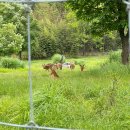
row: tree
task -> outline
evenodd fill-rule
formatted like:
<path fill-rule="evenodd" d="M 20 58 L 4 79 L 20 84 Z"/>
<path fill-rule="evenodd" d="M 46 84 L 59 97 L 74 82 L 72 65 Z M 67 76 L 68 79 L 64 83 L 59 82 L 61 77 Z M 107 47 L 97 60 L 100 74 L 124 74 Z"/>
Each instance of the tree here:
<path fill-rule="evenodd" d="M 20 4 L 12 4 L 14 3 L 10 4 L 6 3 L 7 4 L 3 3 L 0 3 L 0 18 L 1 16 L 3 20 L 2 23 L 3 24 L 8 26 L 9 25 L 11 26 L 12 22 L 13 24 L 12 26 L 15 26 L 15 30 L 11 30 L 15 33 L 20 35 L 20 33 L 23 39 L 24 37 L 24 41 L 22 42 L 22 46 L 20 47 L 21 49 L 20 48 L 19 53 L 21 52 L 23 47 L 26 42 L 26 38 L 25 40 L 26 34 L 26 19 L 24 10 L 24 6 Z M 13 36 L 12 38 L 12 42 L 14 40 Z M 12 33 L 11 35 L 13 35 Z M 11 38 L 10 39 L 11 41 Z"/>
<path fill-rule="evenodd" d="M 21 60 L 22 56 L 22 51 L 27 51 L 27 23 L 26 25 L 27 21 L 27 15 L 25 10 L 25 6 L 20 4 L 6 3 L 0 3 L 0 23 L 1 25 L 1 21 L 2 19 L 2 24 L 6 24 L 13 23 L 13 24 L 15 27 L 15 33 L 17 34 L 21 34 L 22 38 L 23 36 L 24 42 L 23 41 L 22 46 L 19 52 L 19 56 Z M 39 34 L 40 30 L 36 19 L 34 19 L 32 12 L 31 15 L 31 37 L 32 51 L 34 47 L 35 49 L 39 41 L 38 38 L 39 40 Z"/>
<path fill-rule="evenodd" d="M 6 55 L 10 55 L 14 53 L 18 54 L 19 52 L 22 48 L 23 43 L 24 41 L 23 37 L 19 34 L 16 33 L 16 26 L 11 23 L 7 23 L 9 24 L 3 24 L 0 28 L 0 54 Z"/>
<path fill-rule="evenodd" d="M 78 18 L 81 19 L 85 20 L 90 22 L 91 24 L 92 33 L 95 34 L 99 35 L 104 34 L 109 31 L 113 31 L 115 30 L 119 32 L 122 44 L 122 63 L 124 64 L 128 64 L 129 60 L 129 54 L 128 50 L 129 46 L 128 41 L 128 31 L 126 31 L 127 25 L 127 15 L 125 6 L 122 2 L 121 0 L 71 0 L 68 2 L 70 7 L 76 12 Z"/>
<path fill-rule="evenodd" d="M 115 51 L 120 48 L 121 48 L 121 44 L 120 40 L 121 42 L 119 35 L 118 37 L 119 34 L 113 31 L 112 33 L 107 34 L 103 36 L 102 40 L 103 44 L 103 48 L 105 52 L 108 51 L 106 52 L 111 51 L 113 51 L 111 50 Z"/>

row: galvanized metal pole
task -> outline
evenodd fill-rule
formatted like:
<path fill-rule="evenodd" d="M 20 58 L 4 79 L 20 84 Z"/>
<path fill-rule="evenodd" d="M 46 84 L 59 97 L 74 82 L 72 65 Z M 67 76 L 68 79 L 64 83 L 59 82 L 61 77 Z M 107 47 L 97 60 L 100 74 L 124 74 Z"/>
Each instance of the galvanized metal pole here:
<path fill-rule="evenodd" d="M 128 26 L 129 36 L 128 40 L 129 44 L 129 51 L 128 49 L 130 55 L 130 5 L 129 3 L 128 5 L 127 3 L 128 16 Z M 130 0 L 129 1 L 130 4 L 130 2 Z"/>
<path fill-rule="evenodd" d="M 28 39 L 28 72 L 29 84 L 29 88 L 30 102 L 30 123 L 34 124 L 34 115 L 33 112 L 34 114 L 33 110 L 34 112 L 33 107 L 33 98 L 32 83 L 32 79 L 31 64 L 31 44 L 30 40 L 31 42 L 30 33 L 30 15 L 31 7 L 30 9 L 29 4 L 26 8 L 27 16 L 27 25 Z"/>
<path fill-rule="evenodd" d="M 125 0 L 122 1 L 127 5 L 128 17 L 128 32 L 129 30 L 128 34 L 129 38 L 128 39 L 129 46 L 128 49 L 130 55 L 130 0 L 127 1 Z"/>

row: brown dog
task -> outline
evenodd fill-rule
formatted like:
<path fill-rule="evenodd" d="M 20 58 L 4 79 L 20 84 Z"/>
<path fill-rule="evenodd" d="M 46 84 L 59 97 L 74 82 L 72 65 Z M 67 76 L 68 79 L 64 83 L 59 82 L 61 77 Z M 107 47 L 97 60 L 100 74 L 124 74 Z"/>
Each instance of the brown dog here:
<path fill-rule="evenodd" d="M 51 67 L 52 69 L 53 64 L 50 63 L 42 65 L 43 69 L 48 70 L 48 72 Z"/>
<path fill-rule="evenodd" d="M 51 71 L 51 75 L 55 78 L 59 78 L 59 77 L 56 71 L 56 67 L 54 66 L 53 65 L 50 69 Z"/>
<path fill-rule="evenodd" d="M 51 63 L 42 65 L 44 67 L 42 68 L 49 71 L 50 69 L 51 71 L 51 75 L 57 78 L 59 77 L 56 71 L 57 67 L 57 65 L 56 64 L 52 64 Z"/>
<path fill-rule="evenodd" d="M 62 69 L 62 64 L 60 63 L 55 64 L 57 65 L 57 69 L 63 70 Z"/>

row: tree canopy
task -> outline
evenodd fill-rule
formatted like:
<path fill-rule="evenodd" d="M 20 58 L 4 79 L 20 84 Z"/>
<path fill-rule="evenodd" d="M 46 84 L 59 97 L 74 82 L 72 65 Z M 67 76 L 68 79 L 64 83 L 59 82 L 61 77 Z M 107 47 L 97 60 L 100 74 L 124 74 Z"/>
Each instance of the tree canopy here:
<path fill-rule="evenodd" d="M 128 29 L 126 29 L 128 24 L 127 23 L 127 17 L 126 8 L 125 10 L 126 5 L 121 2 L 123 1 L 117 0 L 71 0 L 69 2 L 69 6 L 71 6 L 72 10 L 74 10 L 76 13 L 78 18 L 81 19 L 85 20 L 91 23 L 91 27 L 92 33 L 97 34 L 103 34 L 109 31 L 113 31 L 116 30 L 119 32 L 122 42 L 122 62 L 123 64 L 127 64 L 129 60 L 128 46 Z"/>
<path fill-rule="evenodd" d="M 17 34 L 16 31 L 16 26 L 10 23 L 6 24 L 3 24 L 0 28 L 0 50 L 1 54 L 11 55 L 12 53 L 16 53 L 16 54 L 22 49 L 22 45 L 24 41 L 23 36 L 22 38 L 21 34 Z"/>
<path fill-rule="evenodd" d="M 100 20 L 99 18 L 101 14 L 96 15 L 96 11 L 94 15 L 90 13 L 90 16 L 77 11 L 79 10 L 75 7 L 73 9 L 72 3 L 68 4 L 71 5 L 72 9 L 67 4 L 63 3 L 40 4 L 33 5 L 33 9 L 30 14 L 31 18 L 31 31 L 30 29 L 31 37 L 31 41 L 32 59 L 39 59 L 51 57 L 53 54 L 57 53 L 75 57 L 79 55 L 85 55 L 88 53 L 100 51 L 102 52 L 104 51 L 117 50 L 120 46 L 120 39 L 118 33 L 113 29 L 109 29 L 100 27 Z M 19 57 L 27 58 L 27 18 L 24 6 L 19 4 L 10 4 L 0 3 L 0 21 L 1 27 L 0 25 L 1 46 L 2 48 L 4 44 L 6 47 L 12 45 L 16 46 L 15 51 L 13 49 L 15 48 L 9 48 L 12 50 L 2 49 L 4 55 L 8 55 L 8 53 L 19 53 Z M 97 34 L 95 37 L 91 34 Z M 76 14 L 77 14 L 79 19 L 77 19 Z M 73 1 L 75 5 L 77 3 Z M 3 40 L 4 37 L 7 40 Z M 119 46 L 116 45 L 119 43 Z"/>
<path fill-rule="evenodd" d="M 98 32 L 98 33 L 110 31 L 117 30 L 124 28 L 127 26 L 127 17 L 126 8 L 125 4 L 124 4 L 119 0 L 71 0 L 69 2 L 69 4 L 76 13 L 78 18 L 86 20 L 90 22 L 91 22 L 91 26 L 94 32 Z"/>

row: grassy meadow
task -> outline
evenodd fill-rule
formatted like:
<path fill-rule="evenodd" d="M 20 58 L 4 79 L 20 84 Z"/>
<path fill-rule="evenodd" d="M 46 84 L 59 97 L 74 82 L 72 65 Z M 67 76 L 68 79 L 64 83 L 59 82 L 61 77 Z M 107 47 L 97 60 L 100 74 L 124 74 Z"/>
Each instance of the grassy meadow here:
<path fill-rule="evenodd" d="M 130 130 L 130 67 L 122 65 L 118 63 L 106 63 L 108 58 L 107 56 L 92 56 L 83 58 L 86 62 L 85 72 L 80 72 L 80 67 L 77 65 L 74 71 L 63 67 L 63 70 L 57 70 L 60 78 L 54 79 L 48 74 L 51 73 L 42 69 L 42 64 L 49 63 L 52 61 L 45 60 L 32 61 L 32 69 L 33 89 L 34 111 L 35 121 L 38 125 L 51 127 L 68 128 L 82 129 L 91 130 Z M 25 124 L 29 122 L 29 94 L 28 79 L 28 75 L 27 63 L 25 69 L 8 69 L 0 68 L 0 121 L 21 124 Z M 17 128 L 7 127 L 0 126 L 0 130 L 23 130 Z M 68 59 L 67 61 L 73 62 L 75 59 Z"/>

